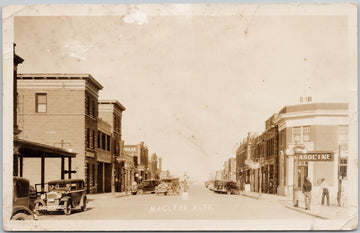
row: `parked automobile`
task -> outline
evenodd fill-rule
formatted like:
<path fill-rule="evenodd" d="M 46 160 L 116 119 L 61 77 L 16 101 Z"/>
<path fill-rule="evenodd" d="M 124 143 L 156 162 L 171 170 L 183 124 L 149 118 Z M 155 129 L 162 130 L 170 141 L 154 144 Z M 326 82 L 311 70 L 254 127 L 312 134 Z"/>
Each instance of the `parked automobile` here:
<path fill-rule="evenodd" d="M 158 186 L 155 187 L 155 194 L 157 195 L 161 194 L 166 195 L 171 192 L 171 187 L 167 184 L 165 182 L 161 182 Z"/>
<path fill-rule="evenodd" d="M 33 220 L 37 218 L 31 209 L 31 196 L 34 192 L 31 192 L 31 188 L 29 180 L 26 179 L 21 177 L 13 177 L 13 192 L 12 211 L 11 220 Z"/>
<path fill-rule="evenodd" d="M 179 194 L 181 189 L 180 184 L 179 178 L 167 178 L 161 180 L 161 184 L 155 188 L 155 193 L 158 194 L 162 193 L 166 195 L 169 194 Z M 167 188 L 168 189 L 164 189 L 161 185 L 162 183 L 166 184 Z"/>
<path fill-rule="evenodd" d="M 72 208 L 80 207 L 83 212 L 87 209 L 87 200 L 84 183 L 84 180 L 80 179 L 65 179 L 63 180 L 56 180 L 48 182 L 47 185 L 48 192 L 40 194 L 40 198 L 35 201 L 35 213 L 40 214 L 45 212 L 56 211 L 62 210 L 67 215 L 71 214 Z"/>
<path fill-rule="evenodd" d="M 220 181 L 222 182 L 218 182 L 217 186 L 215 187 L 214 192 L 224 194 L 240 194 L 240 189 L 236 182 L 232 181 Z"/>
<path fill-rule="evenodd" d="M 212 181 L 213 182 L 209 185 L 209 189 L 212 191 L 214 191 L 219 188 L 219 185 L 223 182 L 220 180 L 216 180 Z"/>
<path fill-rule="evenodd" d="M 137 189 L 132 191 L 133 194 L 140 194 L 140 195 L 144 193 L 155 193 L 155 189 L 160 183 L 160 181 L 158 180 L 153 179 L 149 180 L 146 180 L 137 185 Z"/>

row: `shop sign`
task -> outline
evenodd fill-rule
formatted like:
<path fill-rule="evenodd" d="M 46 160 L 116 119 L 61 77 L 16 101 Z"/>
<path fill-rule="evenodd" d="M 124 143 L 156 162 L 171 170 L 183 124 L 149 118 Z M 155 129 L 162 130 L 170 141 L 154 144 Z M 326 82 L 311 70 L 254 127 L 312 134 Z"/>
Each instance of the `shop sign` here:
<path fill-rule="evenodd" d="M 297 158 L 301 161 L 332 161 L 334 160 L 334 156 L 333 152 L 308 152 L 306 153 L 296 154 Z"/>

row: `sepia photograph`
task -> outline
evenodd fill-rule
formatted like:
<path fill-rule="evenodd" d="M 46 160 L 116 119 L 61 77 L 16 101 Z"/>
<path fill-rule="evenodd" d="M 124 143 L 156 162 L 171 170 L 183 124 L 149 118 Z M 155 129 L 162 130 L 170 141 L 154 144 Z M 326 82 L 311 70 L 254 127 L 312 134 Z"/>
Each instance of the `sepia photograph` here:
<path fill-rule="evenodd" d="M 349 3 L 315 4 L 267 4 L 213 3 L 209 4 L 91 4 L 8 5 L 3 8 L 3 229 L 7 231 L 170 231 L 219 230 L 223 231 L 296 230 L 356 230 L 358 226 L 358 44 L 357 5 Z"/>

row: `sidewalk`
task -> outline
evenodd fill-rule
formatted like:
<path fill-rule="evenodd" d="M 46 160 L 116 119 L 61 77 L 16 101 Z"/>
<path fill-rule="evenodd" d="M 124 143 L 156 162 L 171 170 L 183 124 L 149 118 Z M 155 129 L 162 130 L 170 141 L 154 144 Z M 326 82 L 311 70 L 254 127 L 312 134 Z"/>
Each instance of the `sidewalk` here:
<path fill-rule="evenodd" d="M 288 200 L 288 197 L 283 196 L 275 194 L 271 194 L 263 193 L 259 194 L 258 192 L 244 191 L 240 193 L 240 194 L 244 196 L 256 199 L 261 199 L 265 200 L 274 201 Z"/>
<path fill-rule="evenodd" d="M 305 210 L 305 205 L 304 201 L 299 201 L 299 207 L 294 207 L 293 202 L 292 200 L 283 200 L 285 201 L 280 201 L 285 207 L 300 212 L 316 217 L 329 220 L 332 219 L 348 219 L 353 217 L 358 214 L 358 210 L 355 206 L 343 207 L 339 207 L 335 205 L 331 205 L 329 206 L 312 203 L 311 206 L 310 210 Z"/>
<path fill-rule="evenodd" d="M 131 195 L 131 194 L 129 191 L 128 193 L 124 192 L 115 192 L 114 194 L 110 192 L 106 192 L 108 193 L 101 193 L 87 194 L 87 196 L 91 198 L 92 197 L 96 197 L 94 196 L 101 197 L 111 197 L 116 198 L 123 197 Z"/>
<path fill-rule="evenodd" d="M 260 196 L 258 192 L 249 192 L 243 191 L 245 192 L 241 192 L 241 195 L 252 198 L 257 199 L 273 201 L 278 201 L 287 208 L 291 209 L 295 211 L 301 212 L 305 214 L 323 219 L 348 219 L 357 218 L 358 210 L 355 206 L 343 207 L 339 207 L 335 205 L 323 206 L 318 203 L 312 203 L 310 210 L 305 210 L 305 206 L 304 201 L 299 200 L 299 207 L 293 207 L 293 201 L 287 197 L 274 194 L 268 194 L 262 192 Z"/>

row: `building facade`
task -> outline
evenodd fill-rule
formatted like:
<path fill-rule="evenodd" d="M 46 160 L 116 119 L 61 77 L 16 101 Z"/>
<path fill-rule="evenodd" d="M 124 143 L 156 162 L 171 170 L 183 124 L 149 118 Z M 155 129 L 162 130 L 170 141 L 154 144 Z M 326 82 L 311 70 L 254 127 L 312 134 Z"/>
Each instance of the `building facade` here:
<path fill-rule="evenodd" d="M 21 131 L 19 138 L 62 148 L 63 149 L 76 152 L 77 156 L 73 159 L 72 172 L 77 172 L 72 175 L 72 178 L 80 178 L 85 180 L 86 188 L 89 193 L 93 193 L 97 191 L 96 169 L 97 165 L 95 152 L 96 146 L 95 136 L 97 132 L 98 110 L 98 92 L 104 87 L 88 74 L 18 74 L 17 82 L 18 100 L 18 126 Z M 40 178 L 40 169 L 38 169 L 38 162 L 34 159 L 31 161 L 24 161 L 24 171 L 31 181 L 37 182 Z M 48 159 L 46 162 L 46 181 L 61 178 L 58 174 L 52 173 L 54 167 L 60 167 L 61 163 L 55 160 Z"/>
<path fill-rule="evenodd" d="M 113 178 L 111 181 L 111 185 L 112 191 L 120 192 L 125 191 L 125 178 L 124 180 L 125 172 L 125 161 L 126 161 L 124 157 L 121 158 L 121 147 L 122 135 L 121 131 L 122 127 L 122 114 L 126 109 L 123 105 L 116 100 L 98 100 L 99 114 L 99 118 L 108 123 L 110 127 L 108 134 L 103 134 L 103 132 L 99 132 L 98 137 L 98 142 L 104 140 L 109 144 L 108 147 L 110 151 L 108 163 L 102 166 L 108 173 Z M 103 161 L 98 161 L 99 169 L 101 166 L 101 162 Z"/>
<path fill-rule="evenodd" d="M 278 128 L 279 134 L 279 180 L 278 193 L 283 195 L 292 194 L 294 185 L 295 190 L 299 190 L 303 183 L 305 177 L 309 176 L 313 184 L 314 195 L 319 194 L 321 179 L 324 177 L 329 186 L 331 202 L 336 202 L 336 196 L 339 177 L 343 178 L 345 182 L 348 178 L 347 172 L 348 164 L 348 143 L 349 107 L 347 103 L 309 103 L 297 105 L 286 106 L 279 111 L 274 121 Z"/>
<path fill-rule="evenodd" d="M 150 178 L 150 175 L 148 167 L 148 161 L 149 163 L 148 154 L 148 150 L 147 146 L 145 146 L 144 142 L 140 142 L 139 144 L 135 145 L 124 145 L 124 152 L 129 156 L 133 157 L 134 161 L 135 171 L 134 170 L 135 180 L 138 184 L 142 181 Z"/>
<path fill-rule="evenodd" d="M 152 179 L 160 179 L 160 171 L 161 173 L 160 166 L 160 162 L 158 162 L 162 159 L 160 157 L 159 159 L 155 152 L 153 155 L 152 153 L 151 159 L 149 163 L 149 167 L 150 177 Z"/>
<path fill-rule="evenodd" d="M 242 141 L 236 152 L 236 162 L 237 180 L 243 188 L 243 184 L 250 184 L 250 191 L 269 193 L 283 195 L 292 195 L 300 190 L 306 176 L 312 180 L 315 197 L 320 191 L 320 187 L 321 179 L 325 179 L 329 185 L 331 202 L 336 202 L 339 180 L 340 177 L 345 184 L 348 178 L 348 143 L 349 107 L 347 103 L 304 103 L 296 105 L 286 106 L 265 121 L 265 130 L 262 134 L 258 135 L 249 134 L 247 138 Z"/>

